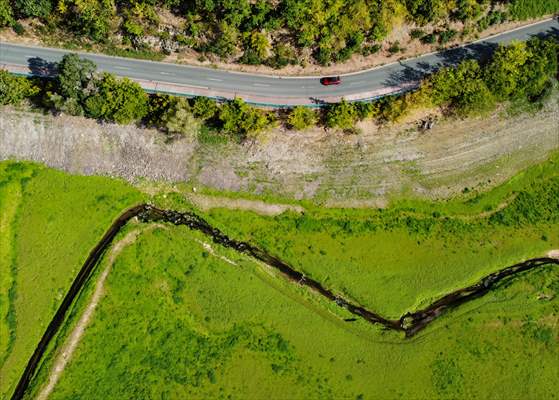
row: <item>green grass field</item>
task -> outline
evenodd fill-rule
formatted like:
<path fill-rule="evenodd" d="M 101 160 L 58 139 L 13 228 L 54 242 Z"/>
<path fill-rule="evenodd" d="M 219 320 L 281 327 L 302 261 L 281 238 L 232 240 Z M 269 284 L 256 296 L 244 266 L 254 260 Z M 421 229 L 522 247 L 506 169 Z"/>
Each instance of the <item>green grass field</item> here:
<path fill-rule="evenodd" d="M 213 254 L 201 245 L 207 238 L 186 228 L 168 226 L 142 234 L 137 242 L 125 248 L 116 262 L 108 279 L 105 296 L 96 311 L 95 317 L 52 395 L 52 399 L 83 398 L 123 399 L 244 398 L 366 399 L 387 398 L 553 398 L 559 388 L 556 360 L 558 356 L 559 269 L 550 266 L 527 274 L 490 294 L 448 314 L 414 339 L 407 340 L 396 334 L 379 330 L 361 321 L 345 322 L 341 318 L 349 316 L 314 295 L 271 274 L 250 259 L 213 244 Z M 224 261 L 220 256 L 225 256 L 237 265 Z M 537 299 L 542 294 L 553 298 Z"/>
<path fill-rule="evenodd" d="M 344 322 L 350 315 L 243 256 L 214 245 L 217 253 L 238 263 L 234 266 L 204 249 L 198 241 L 209 241 L 201 234 L 168 225 L 142 234 L 139 241 L 123 249 L 109 276 L 106 293 L 93 322 L 52 396 L 56 398 L 379 398 L 521 398 L 553 398 L 559 386 L 557 372 L 559 295 L 558 272 L 551 267 L 522 276 L 512 283 L 443 317 L 411 341 L 360 321 Z M 434 298 L 471 283 L 483 275 L 559 247 L 559 154 L 521 173 L 507 183 L 486 193 L 470 193 L 442 203 L 397 198 L 386 210 L 322 209 L 304 202 L 305 214 L 285 213 L 276 217 L 265 217 L 246 211 L 219 209 L 200 214 L 235 239 L 256 243 L 339 293 L 392 318 L 427 304 Z M 8 397 L 44 330 L 85 258 L 110 224 L 125 208 L 149 199 L 165 208 L 193 209 L 180 193 L 166 191 L 168 186 L 142 183 L 143 190 L 160 193 L 152 197 L 125 183 L 107 178 L 74 176 L 33 164 L 2 162 L 0 172 L 0 398 Z M 34 393 L 46 379 L 56 351 L 77 320 L 92 291 L 91 284 L 78 301 L 33 385 Z"/>
<path fill-rule="evenodd" d="M 1 311 L 0 330 L 2 339 L 0 349 L 0 398 L 5 398 L 13 389 L 43 332 L 84 260 L 115 216 L 130 205 L 141 202 L 142 196 L 130 186 L 118 181 L 100 177 L 82 177 L 70 175 L 32 164 L 1 162 L 0 167 L 0 200 L 1 204 L 0 225 L 1 245 L 0 270 L 1 274 L 0 299 Z"/>
<path fill-rule="evenodd" d="M 233 237 L 255 243 L 345 296 L 393 318 L 426 305 L 442 295 L 476 281 L 482 276 L 525 259 L 544 255 L 549 251 L 559 247 L 559 156 L 555 154 L 549 161 L 524 171 L 505 184 L 486 193 L 470 194 L 444 202 L 433 202 L 398 199 L 387 209 L 377 210 L 366 209 L 358 210 L 321 209 L 307 204 L 307 211 L 302 215 L 286 213 L 275 217 L 260 216 L 250 212 L 216 209 L 206 214 L 209 221 Z M 393 299 L 389 302 L 384 301 L 388 297 Z"/>

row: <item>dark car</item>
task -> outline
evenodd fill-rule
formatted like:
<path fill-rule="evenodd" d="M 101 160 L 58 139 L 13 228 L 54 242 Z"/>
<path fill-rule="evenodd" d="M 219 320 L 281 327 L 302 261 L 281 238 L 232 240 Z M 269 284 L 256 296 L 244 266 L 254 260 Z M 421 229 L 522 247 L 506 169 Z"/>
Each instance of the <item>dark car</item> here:
<path fill-rule="evenodd" d="M 337 76 L 333 77 L 325 77 L 320 79 L 321 84 L 326 86 L 333 85 L 337 85 L 341 83 L 341 79 L 340 76 Z"/>

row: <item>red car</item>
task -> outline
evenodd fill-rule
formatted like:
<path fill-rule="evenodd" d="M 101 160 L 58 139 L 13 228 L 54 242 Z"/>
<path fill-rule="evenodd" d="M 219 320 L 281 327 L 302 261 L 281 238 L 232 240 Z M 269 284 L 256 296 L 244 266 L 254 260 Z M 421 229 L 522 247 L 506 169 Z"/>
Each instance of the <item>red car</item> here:
<path fill-rule="evenodd" d="M 333 85 L 337 85 L 341 83 L 341 79 L 340 76 L 337 76 L 333 77 L 325 77 L 320 79 L 321 84 L 326 86 Z"/>

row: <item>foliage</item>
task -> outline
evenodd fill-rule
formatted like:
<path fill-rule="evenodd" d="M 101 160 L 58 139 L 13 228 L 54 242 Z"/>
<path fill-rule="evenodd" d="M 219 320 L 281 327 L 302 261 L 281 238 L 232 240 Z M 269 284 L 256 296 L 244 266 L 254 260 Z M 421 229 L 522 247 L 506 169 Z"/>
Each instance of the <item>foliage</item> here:
<path fill-rule="evenodd" d="M 206 97 L 196 97 L 193 102 L 192 111 L 194 116 L 204 121 L 212 120 L 218 112 L 218 107 L 216 102 Z"/>
<path fill-rule="evenodd" d="M 452 19 L 462 21 L 466 27 L 475 24 L 481 30 L 506 20 L 507 16 L 520 20 L 553 13 L 559 11 L 559 0 L 504 0 L 499 7 L 490 6 L 488 0 L 458 0 L 447 2 L 440 0 L 301 0 L 256 1 L 208 0 L 189 1 L 185 0 L 56 0 L 0 0 L 0 26 L 17 26 L 14 16 L 18 18 L 33 17 L 76 35 L 80 44 L 89 45 L 91 41 L 101 43 L 107 51 L 147 58 L 163 57 L 176 47 L 186 46 L 203 53 L 210 52 L 228 60 L 249 64 L 265 64 L 278 68 L 297 63 L 300 58 L 305 63 L 310 53 L 318 63 L 325 65 L 348 60 L 356 53 L 368 55 L 380 50 L 382 41 L 406 19 L 415 24 L 423 25 L 448 26 Z M 184 29 L 171 35 L 155 10 L 162 9 L 184 19 Z M 458 32 L 448 29 L 438 34 L 439 43 L 444 44 L 455 38 Z M 421 29 L 412 29 L 412 37 L 433 44 L 436 40 L 434 34 L 420 35 Z M 159 37 L 157 48 L 146 39 L 148 35 Z M 395 54 L 402 47 L 392 45 Z"/>
<path fill-rule="evenodd" d="M 86 98 L 91 94 L 94 89 L 94 84 L 93 80 L 96 69 L 96 65 L 90 60 L 81 58 L 76 54 L 66 54 L 58 64 L 58 74 L 56 78 L 55 93 L 47 93 L 48 99 L 54 108 L 72 115 L 84 115 L 83 104 Z"/>
<path fill-rule="evenodd" d="M 297 130 L 302 130 L 314 125 L 317 123 L 317 117 L 315 111 L 307 107 L 301 106 L 297 106 L 291 110 L 287 119 L 287 123 L 293 128 Z"/>
<path fill-rule="evenodd" d="M 0 70 L 0 105 L 7 105 L 5 104 L 18 105 L 22 100 L 35 95 L 39 92 L 39 88 L 29 79 L 25 77 L 19 77 L 11 74 L 5 70 Z"/>
<path fill-rule="evenodd" d="M 192 137 L 197 133 L 200 127 L 200 123 L 194 116 L 189 105 L 187 100 L 183 98 L 176 98 L 175 100 L 162 117 L 162 124 L 167 131 L 167 132 L 180 134 L 184 135 L 189 133 Z"/>
<path fill-rule="evenodd" d="M 355 123 L 358 118 L 358 113 L 356 108 L 354 104 L 348 102 L 343 98 L 340 103 L 333 104 L 329 106 L 326 112 L 326 126 L 333 128 L 338 128 L 344 130 L 349 130 L 353 128 Z"/>
<path fill-rule="evenodd" d="M 7 26 L 12 26 L 15 22 L 15 21 L 12 8 L 9 0 L 0 0 L 0 28 Z"/>
<path fill-rule="evenodd" d="M 414 21 L 421 25 L 436 21 L 442 17 L 445 12 L 445 3 L 441 0 L 406 0 L 406 4 L 408 11 L 412 17 Z"/>
<path fill-rule="evenodd" d="M 434 74 L 427 80 L 425 84 L 430 92 L 430 98 L 433 104 L 440 106 L 445 105 L 449 105 L 457 110 L 459 114 L 468 115 L 490 110 L 494 107 L 495 102 L 493 94 L 489 90 L 484 81 L 482 70 L 478 62 L 474 60 L 469 60 L 462 62 L 457 68 L 444 68 Z"/>
<path fill-rule="evenodd" d="M 264 129 L 269 126 L 272 121 L 272 117 L 266 113 L 251 107 L 239 98 L 237 98 L 222 105 L 219 112 L 219 118 L 222 124 L 222 131 L 231 135 L 239 140 L 243 140 L 253 136 Z"/>
<path fill-rule="evenodd" d="M 110 74 L 104 73 L 100 79 L 95 82 L 96 92 L 85 100 L 85 108 L 88 116 L 109 121 L 113 121 L 122 124 L 130 123 L 138 120 L 144 117 L 148 111 L 147 102 L 147 95 L 137 83 L 133 82 L 126 78 L 119 79 Z"/>
<path fill-rule="evenodd" d="M 60 0 L 58 3 L 58 12 L 63 16 L 65 24 L 73 31 L 78 34 L 84 35 L 95 41 L 100 42 L 106 41 L 110 35 L 110 30 L 111 20 L 114 16 L 114 10 L 115 6 L 113 0 Z"/>
<path fill-rule="evenodd" d="M 31 17 L 48 17 L 52 10 L 52 4 L 50 0 L 14 0 L 14 7 L 18 15 L 24 18 Z"/>
<path fill-rule="evenodd" d="M 518 20 L 525 20 L 531 18 L 535 18 L 540 16 L 559 12 L 559 0 L 510 0 L 509 12 L 512 18 Z"/>
<path fill-rule="evenodd" d="M 144 196 L 123 181 L 101 177 L 74 176 L 30 163 L 1 162 L 0 167 L 0 179 L 9 185 L 20 182 L 21 192 L 19 196 L 11 196 L 11 201 L 17 200 L 19 204 L 2 204 L 2 218 L 13 206 L 17 206 L 10 230 L 11 234 L 7 244 L 1 236 L 2 244 L 11 246 L 12 262 L 5 260 L 0 261 L 0 277 L 6 278 L 4 267 L 14 265 L 12 292 L 10 298 L 13 321 L 14 339 L 9 352 L 0 356 L 0 399 L 9 398 L 18 380 L 50 320 L 84 260 L 116 216 L 125 209 L 142 201 Z"/>

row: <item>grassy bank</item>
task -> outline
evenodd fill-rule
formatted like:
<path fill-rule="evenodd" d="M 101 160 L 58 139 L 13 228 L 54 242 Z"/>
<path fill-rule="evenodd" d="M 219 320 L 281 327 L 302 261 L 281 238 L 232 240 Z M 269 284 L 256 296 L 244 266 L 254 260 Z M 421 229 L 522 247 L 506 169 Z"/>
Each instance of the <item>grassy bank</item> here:
<path fill-rule="evenodd" d="M 260 398 L 274 392 L 292 398 L 389 397 L 474 397 L 490 393 L 517 398 L 527 391 L 545 399 L 558 388 L 552 377 L 559 306 L 556 268 L 547 268 L 520 277 L 513 283 L 442 318 L 411 342 L 360 321 L 344 322 L 350 315 L 244 257 L 215 245 L 213 252 L 199 243 L 209 240 L 200 234 L 168 225 L 142 234 L 138 242 L 122 250 L 107 281 L 106 292 L 93 321 L 52 398 L 169 398 Z M 382 314 L 397 317 L 490 272 L 559 247 L 559 154 L 521 173 L 508 182 L 484 194 L 468 193 L 441 203 L 398 198 L 386 209 L 322 209 L 305 202 L 304 214 L 285 213 L 275 217 L 260 216 L 252 212 L 215 209 L 202 215 L 235 239 L 249 241 L 282 258 L 325 285 Z M 0 200 L 2 207 L 0 235 L 9 239 L 0 249 L 8 258 L 0 263 L 2 269 L 1 304 L 10 299 L 0 326 L 11 340 L 0 368 L 1 396 L 10 394 L 30 355 L 84 259 L 121 210 L 150 198 L 128 184 L 107 178 L 74 176 L 32 164 L 3 162 L 1 172 Z M 151 200 L 164 208 L 193 209 L 179 192 L 166 192 L 164 184 Z M 83 296 L 74 310 L 70 326 L 88 301 Z M 490 391 L 498 384 L 506 389 L 501 394 Z M 39 375 L 43 382 L 48 373 L 45 366 Z M 391 373 L 402 367 L 401 377 Z M 531 374 L 538 367 L 542 373 Z"/>
<path fill-rule="evenodd" d="M 208 239 L 185 228 L 168 226 L 143 234 L 136 243 L 123 250 L 108 279 L 105 296 L 99 305 L 94 318 L 51 398 L 255 398 L 464 398 L 481 397 L 504 398 L 551 398 L 558 388 L 555 372 L 558 303 L 557 268 L 542 268 L 501 287 L 490 295 L 444 317 L 413 341 L 407 341 L 392 333 L 379 331 L 359 321 L 343 322 L 345 314 L 295 286 L 283 282 L 250 260 L 216 245 L 210 250 L 202 244 Z M 543 293 L 548 300 L 537 300 Z M 385 300 L 392 301 L 397 294 Z"/>
<path fill-rule="evenodd" d="M 140 201 L 143 197 L 127 184 L 106 178 L 72 176 L 36 165 L 2 162 L 1 179 L 5 182 L 2 186 L 2 239 L 2 252 L 10 252 L 12 258 L 3 258 L 0 262 L 2 281 L 1 300 L 4 305 L 6 287 L 10 294 L 9 314 L 3 312 L 1 324 L 5 332 L 6 320 L 13 333 L 8 348 L 2 348 L 0 375 L 0 393 L 3 397 L 10 393 L 46 327 L 88 253 L 102 235 L 114 217 L 127 207 Z M 4 225 L 4 220 L 11 215 L 12 224 Z M 17 195 L 18 184 L 21 192 Z"/>
<path fill-rule="evenodd" d="M 475 281 L 483 275 L 528 258 L 544 255 L 549 250 L 559 248 L 559 156 L 555 155 L 549 161 L 524 171 L 506 183 L 486 193 L 465 195 L 445 202 L 434 202 L 400 199 L 387 209 L 340 210 L 314 208 L 309 204 L 304 215 L 286 213 L 275 217 L 262 216 L 249 212 L 215 209 L 206 214 L 208 218 L 231 236 L 256 244 L 281 258 L 320 282 L 349 298 L 392 317 L 397 317 L 405 312 L 425 305 L 437 297 Z M 389 302 L 384 301 L 388 297 L 393 299 Z"/>

